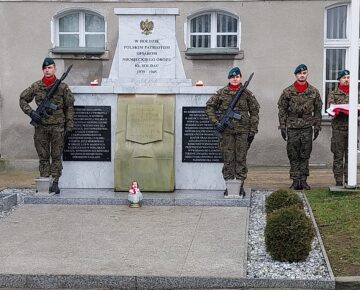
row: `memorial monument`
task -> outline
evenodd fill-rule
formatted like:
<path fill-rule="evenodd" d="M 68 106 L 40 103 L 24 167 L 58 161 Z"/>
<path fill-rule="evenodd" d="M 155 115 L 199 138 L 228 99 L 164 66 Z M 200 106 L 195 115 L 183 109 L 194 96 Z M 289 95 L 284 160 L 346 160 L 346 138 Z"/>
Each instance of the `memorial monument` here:
<path fill-rule="evenodd" d="M 136 178 L 144 191 L 174 191 L 174 130 L 175 96 L 166 90 L 168 86 L 191 85 L 190 81 L 185 79 L 185 74 L 181 67 L 177 64 L 179 53 L 175 36 L 175 15 L 178 14 L 178 9 L 169 9 L 161 8 L 147 9 L 128 8 L 124 9 L 115 9 L 115 14 L 119 16 L 119 36 L 116 54 L 107 84 L 126 86 L 135 86 L 157 88 L 158 93 L 118 95 L 114 179 L 114 186 L 116 191 L 122 191 L 127 190 L 128 184 Z"/>
<path fill-rule="evenodd" d="M 191 80 L 186 78 L 175 34 L 175 18 L 180 10 L 176 8 L 117 8 L 113 11 L 119 18 L 119 37 L 108 78 L 102 80 L 100 86 L 76 86 L 71 88 L 75 96 L 77 128 L 67 143 L 64 154 L 64 173 L 60 185 L 64 188 L 113 188 L 117 191 L 128 191 L 128 187 L 134 179 L 138 181 L 141 191 L 159 191 L 167 192 L 176 189 L 186 189 L 223 190 L 225 185 L 221 175 L 222 162 L 213 128 L 208 121 L 204 110 L 207 99 L 215 92 L 218 87 L 192 87 Z"/>

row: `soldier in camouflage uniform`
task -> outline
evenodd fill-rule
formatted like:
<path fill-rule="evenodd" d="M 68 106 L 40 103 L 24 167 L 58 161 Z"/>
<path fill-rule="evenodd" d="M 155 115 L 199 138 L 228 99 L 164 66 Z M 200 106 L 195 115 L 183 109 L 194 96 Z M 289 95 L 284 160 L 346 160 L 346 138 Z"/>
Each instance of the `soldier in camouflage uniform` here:
<path fill-rule="evenodd" d="M 51 112 L 51 116 L 42 118 L 33 110 L 29 104 L 35 99 L 36 104 L 39 105 L 46 95 L 49 90 L 56 80 L 55 71 L 56 73 L 55 61 L 51 58 L 45 58 L 42 68 L 43 72 L 43 78 L 35 82 L 21 93 L 19 103 L 21 109 L 33 120 L 41 125 L 35 128 L 34 139 L 35 146 L 39 159 L 39 169 L 41 177 L 47 177 L 52 176 L 53 182 L 49 191 L 59 195 L 60 191 L 58 186 L 58 182 L 62 172 L 62 160 L 61 160 L 64 144 L 64 137 L 73 130 L 74 102 L 74 97 L 67 84 L 61 83 L 54 95 L 51 101 L 57 106 L 57 110 Z"/>
<path fill-rule="evenodd" d="M 217 111 L 219 111 L 221 117 L 228 107 L 234 95 L 241 85 L 241 73 L 239 67 L 234 67 L 229 71 L 228 76 L 229 81 L 228 85 L 216 92 L 206 103 L 206 112 L 210 121 L 217 127 L 218 131 L 223 132 L 222 137 L 219 143 L 219 147 L 223 158 L 224 164 L 222 170 L 224 181 L 236 179 L 241 181 L 240 195 L 246 195 L 243 186 L 248 171 L 246 163 L 247 152 L 253 140 L 255 135 L 258 131 L 259 113 L 260 106 L 252 92 L 248 90 L 244 91 L 233 110 L 241 115 L 240 120 L 232 119 L 231 121 L 233 128 L 228 127 L 218 128 L 221 124 L 218 121 Z M 225 190 L 224 195 L 227 196 L 227 190 Z"/>
<path fill-rule="evenodd" d="M 312 141 L 317 138 L 321 127 L 321 115 L 322 101 L 318 90 L 307 82 L 308 71 L 306 65 L 302 64 L 297 66 L 294 72 L 296 80 L 292 85 L 284 89 L 279 99 L 278 104 L 279 114 L 278 112 L 281 134 L 284 140 L 287 141 L 287 152 L 290 163 L 290 178 L 294 180 L 290 188 L 298 190 L 305 189 L 311 189 L 307 182 L 307 178 L 309 175 L 309 160 L 312 149 Z"/>
<path fill-rule="evenodd" d="M 348 171 L 347 173 L 348 167 L 348 114 L 341 111 L 332 119 L 332 127 L 331 150 L 333 154 L 333 172 L 336 184 L 336 186 L 343 186 L 345 181 L 347 185 Z M 332 104 L 349 104 L 349 90 L 350 72 L 347 70 L 343 70 L 339 72 L 338 77 L 339 84 L 335 89 L 328 94 L 327 102 L 329 106 Z"/>

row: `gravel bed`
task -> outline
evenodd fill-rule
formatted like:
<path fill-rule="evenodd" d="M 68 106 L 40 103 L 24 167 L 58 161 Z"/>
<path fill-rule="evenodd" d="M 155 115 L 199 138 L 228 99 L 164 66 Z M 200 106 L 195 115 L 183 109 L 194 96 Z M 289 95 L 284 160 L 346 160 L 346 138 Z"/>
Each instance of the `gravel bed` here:
<path fill-rule="evenodd" d="M 270 255 L 266 252 L 264 232 L 266 222 L 265 201 L 266 197 L 272 192 L 262 191 L 254 191 L 252 194 L 249 222 L 248 245 L 247 278 L 278 279 L 322 280 L 332 280 L 326 264 L 321 248 L 320 243 L 317 237 L 314 238 L 312 242 L 312 249 L 306 261 L 302 262 L 295 262 L 291 263 L 287 262 L 279 262 L 272 259 Z M 304 202 L 306 215 L 309 215 L 309 210 Z M 303 193 L 299 193 L 300 197 L 304 200 Z"/>

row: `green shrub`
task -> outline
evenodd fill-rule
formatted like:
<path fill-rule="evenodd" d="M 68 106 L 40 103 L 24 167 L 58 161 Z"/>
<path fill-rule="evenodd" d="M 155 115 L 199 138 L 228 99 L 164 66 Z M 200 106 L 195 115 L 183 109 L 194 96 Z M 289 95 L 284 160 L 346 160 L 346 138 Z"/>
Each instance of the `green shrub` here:
<path fill-rule="evenodd" d="M 303 203 L 301 199 L 296 192 L 290 189 L 278 189 L 270 194 L 267 198 L 265 203 L 266 213 L 268 214 L 275 210 L 285 207 L 292 206 L 296 206 L 301 209 L 303 208 Z"/>
<path fill-rule="evenodd" d="M 308 256 L 311 249 L 311 243 L 314 236 L 314 232 L 310 218 L 307 217 L 304 211 L 295 206 L 278 209 L 274 211 L 267 216 L 267 223 L 265 229 L 265 242 L 267 250 L 273 259 L 280 261 L 286 261 L 293 262 L 304 261 Z"/>

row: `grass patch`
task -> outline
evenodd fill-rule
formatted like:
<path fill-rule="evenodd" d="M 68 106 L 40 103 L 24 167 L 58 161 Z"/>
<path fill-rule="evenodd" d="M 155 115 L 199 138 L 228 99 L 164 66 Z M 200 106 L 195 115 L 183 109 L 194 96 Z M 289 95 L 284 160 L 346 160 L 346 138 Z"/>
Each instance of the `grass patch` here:
<path fill-rule="evenodd" d="M 360 193 L 350 192 L 331 192 L 327 189 L 316 189 L 305 191 L 314 214 L 318 226 L 335 276 L 358 276 L 360 272 Z"/>

